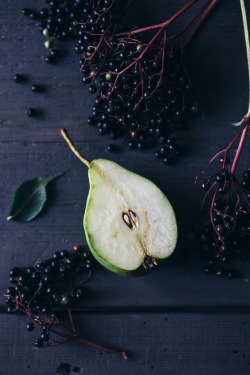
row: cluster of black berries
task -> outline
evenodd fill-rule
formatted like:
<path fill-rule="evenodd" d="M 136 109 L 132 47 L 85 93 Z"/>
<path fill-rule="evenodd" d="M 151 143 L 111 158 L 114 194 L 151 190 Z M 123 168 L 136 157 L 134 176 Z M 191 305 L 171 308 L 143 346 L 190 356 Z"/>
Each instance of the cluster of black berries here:
<path fill-rule="evenodd" d="M 173 160 L 173 159 L 181 153 L 180 149 L 174 138 L 160 138 L 159 141 L 160 143 L 164 143 L 155 153 L 156 158 L 162 159 L 165 164 L 167 164 Z"/>
<path fill-rule="evenodd" d="M 55 252 L 52 258 L 38 262 L 34 266 L 26 268 L 19 268 L 15 267 L 10 270 L 10 281 L 13 286 L 8 287 L 5 294 L 7 308 L 10 313 L 17 311 L 24 313 L 29 317 L 30 321 L 27 325 L 27 330 L 32 331 L 36 328 L 40 327 L 41 331 L 39 336 L 35 343 L 35 347 L 41 347 L 45 345 L 59 344 L 57 340 L 53 339 L 52 334 L 56 334 L 67 339 L 65 335 L 56 330 L 60 325 L 56 312 L 57 308 L 70 305 L 81 298 L 84 292 L 84 285 L 91 273 L 91 264 L 90 253 L 81 246 L 76 245 L 72 253 L 65 250 Z"/>
<path fill-rule="evenodd" d="M 205 269 L 205 273 L 221 276 L 233 277 L 239 274 L 231 269 L 232 260 L 237 258 L 243 260 L 250 259 L 250 170 L 243 171 L 243 178 L 241 182 L 234 176 L 230 173 L 230 168 L 224 168 L 217 174 L 202 182 L 202 188 L 206 190 L 206 194 L 211 194 L 212 196 L 207 218 L 202 226 L 192 238 L 192 243 L 199 252 L 208 259 L 208 263 Z"/>
<path fill-rule="evenodd" d="M 88 120 L 89 125 L 96 126 L 100 135 L 108 134 L 111 139 L 126 137 L 128 148 L 138 150 L 154 147 L 159 141 L 162 151 L 156 152 L 156 156 L 162 158 L 166 164 L 179 154 L 179 150 L 174 139 L 176 135 L 176 129 L 180 127 L 183 121 L 198 111 L 197 103 L 193 98 L 192 87 L 184 65 L 179 38 L 171 38 L 167 36 L 166 28 L 159 26 L 155 35 L 147 40 L 142 33 L 135 33 L 134 29 L 128 27 L 124 20 L 124 13 L 130 1 L 126 0 L 54 0 L 48 1 L 48 8 L 43 8 L 39 11 L 24 9 L 23 13 L 31 18 L 39 19 L 42 32 L 45 37 L 45 47 L 50 49 L 50 54 L 46 59 L 47 63 L 56 61 L 58 54 L 53 46 L 55 39 L 76 38 L 75 52 L 81 54 L 80 63 L 83 82 L 87 85 L 90 93 L 97 95 L 91 115 Z"/>
<path fill-rule="evenodd" d="M 128 148 L 142 150 L 158 143 L 162 144 L 166 152 L 169 148 L 169 140 L 175 138 L 175 132 L 184 118 L 198 109 L 196 103 L 190 100 L 191 84 L 182 64 L 173 51 L 166 51 L 163 66 L 161 62 L 161 47 L 150 47 L 145 43 L 125 43 L 116 39 L 113 43 L 112 54 L 102 67 L 102 71 L 99 75 L 97 96 L 92 115 L 89 119 L 89 124 L 97 126 L 100 134 L 109 134 L 112 139 L 122 136 L 128 137 Z M 93 71 L 89 69 L 87 78 L 90 78 Z M 165 162 L 171 159 L 166 157 Z M 89 85 L 93 84 L 94 78 Z M 177 142 L 173 141 L 171 146 Z M 86 67 L 83 72 L 86 74 Z"/>
<path fill-rule="evenodd" d="M 78 39 L 75 48 L 76 53 L 84 53 L 83 40 L 88 39 L 89 50 L 92 43 L 100 34 L 104 32 L 107 25 L 110 29 L 111 13 L 111 7 L 112 9 L 112 15 L 115 17 L 121 8 L 120 1 L 104 0 L 92 0 L 88 1 L 82 0 L 46 0 L 48 6 L 38 10 L 34 9 L 25 8 L 21 11 L 24 15 L 39 22 L 38 24 L 45 39 L 44 46 L 50 50 L 50 54 L 45 58 L 48 63 L 53 63 L 57 62 L 60 55 L 59 51 L 53 48 L 56 40 Z M 81 26 L 79 31 L 79 26 L 84 24 L 85 24 L 84 31 Z M 97 19 L 99 28 L 95 26 Z M 91 34 L 98 34 L 95 38 Z"/>

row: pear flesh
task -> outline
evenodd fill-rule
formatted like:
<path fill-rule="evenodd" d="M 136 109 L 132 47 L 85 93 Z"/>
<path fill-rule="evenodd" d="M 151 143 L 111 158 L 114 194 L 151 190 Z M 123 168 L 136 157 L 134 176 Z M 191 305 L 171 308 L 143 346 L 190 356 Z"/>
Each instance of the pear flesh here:
<path fill-rule="evenodd" d="M 105 267 L 112 271 L 125 275 L 142 273 L 153 268 L 161 261 L 170 256 L 175 249 L 177 238 L 177 228 L 175 215 L 172 206 L 161 190 L 153 183 L 147 179 L 124 168 L 114 162 L 104 159 L 96 159 L 90 162 L 81 159 L 88 167 L 88 171 L 90 186 L 83 222 L 87 243 L 94 257 Z M 69 138 L 62 134 L 74 152 L 82 158 L 78 151 L 76 153 Z"/>

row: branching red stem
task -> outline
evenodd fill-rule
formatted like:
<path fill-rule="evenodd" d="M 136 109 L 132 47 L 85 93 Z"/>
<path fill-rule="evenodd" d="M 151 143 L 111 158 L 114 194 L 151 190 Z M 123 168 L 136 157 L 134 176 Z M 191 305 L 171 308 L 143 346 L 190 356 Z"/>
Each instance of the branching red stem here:
<path fill-rule="evenodd" d="M 216 159 L 222 154 L 224 154 L 224 163 L 223 167 L 224 169 L 226 155 L 238 139 L 240 138 L 240 140 L 231 169 L 231 174 L 234 175 L 239 159 L 240 156 L 245 142 L 249 127 L 250 127 L 250 114 L 245 121 L 244 127 L 239 130 L 239 131 L 232 140 L 225 148 L 214 155 L 210 160 L 202 171 L 197 175 L 195 179 L 195 183 L 196 183 L 200 175 L 205 173 L 205 172 L 214 161 Z"/>
<path fill-rule="evenodd" d="M 121 351 L 98 344 L 82 337 L 77 334 L 78 333 L 73 334 L 73 336 L 59 331 L 52 328 L 51 331 L 55 334 L 66 339 L 66 341 L 62 342 L 57 342 L 58 344 L 59 345 L 69 341 L 76 340 L 77 340 L 83 343 L 96 349 L 111 353 L 112 353 L 121 357 L 123 358 L 121 359 L 127 359 L 127 355 L 125 351 Z"/>
<path fill-rule="evenodd" d="M 185 42 L 185 49 L 187 46 L 193 38 L 197 31 L 201 26 L 212 10 L 215 6 L 217 4 L 218 0 L 213 0 L 210 2 L 211 0 L 209 0 L 204 6 L 199 14 L 207 7 L 208 7 L 204 13 L 200 18 L 196 25 L 190 33 L 187 38 Z"/>
<path fill-rule="evenodd" d="M 85 344 L 86 344 L 95 348 L 101 350 L 112 353 L 121 357 L 123 358 L 121 359 L 127 359 L 127 355 L 126 352 L 122 351 L 119 351 L 115 349 L 108 348 L 104 346 L 100 345 L 88 340 L 78 336 L 75 338 L 77 339 Z"/>
<path fill-rule="evenodd" d="M 69 304 L 67 304 L 67 309 L 68 313 L 71 326 L 74 336 L 77 336 L 76 328 L 75 325 L 72 314 L 71 309 Z"/>
<path fill-rule="evenodd" d="M 180 37 L 190 26 L 196 19 L 212 1 L 213 7 L 218 0 L 209 0 L 201 9 L 191 20 L 181 32 L 168 38 L 166 36 L 165 32 L 168 26 L 188 9 L 195 4 L 199 0 L 191 0 L 184 6 L 179 10 L 172 15 L 169 19 L 162 23 L 138 29 L 128 32 L 124 32 L 116 34 L 116 37 L 119 38 L 125 37 L 129 39 L 132 36 L 136 34 L 152 30 L 157 29 L 157 31 L 147 44 L 145 44 L 143 49 L 139 56 L 133 60 L 130 64 L 120 71 L 111 73 L 115 76 L 115 79 L 112 88 L 108 95 L 108 99 L 114 91 L 117 83 L 121 75 L 122 75 L 130 69 L 142 59 L 147 52 L 154 44 L 162 32 L 164 32 L 163 41 L 160 47 L 162 51 L 162 66 L 164 65 L 165 53 L 165 49 L 168 41 L 174 42 L 173 40 Z M 161 84 L 161 79 L 159 79 L 156 88 Z M 160 78 L 163 74 L 163 69 L 162 68 Z M 206 12 L 206 16 L 210 12 Z"/>
<path fill-rule="evenodd" d="M 234 175 L 241 155 L 248 132 L 250 124 L 250 116 L 249 114 L 245 121 L 245 124 L 242 130 L 241 136 L 234 159 L 232 165 L 231 170 L 231 174 Z"/>
<path fill-rule="evenodd" d="M 118 33 L 117 36 L 117 37 L 128 36 L 132 36 L 132 35 L 140 33 L 149 31 L 155 29 L 159 29 L 163 30 L 164 29 L 189 8 L 193 5 L 200 0 L 192 0 L 184 6 L 170 17 L 169 19 L 162 23 L 145 27 L 127 32 Z"/>

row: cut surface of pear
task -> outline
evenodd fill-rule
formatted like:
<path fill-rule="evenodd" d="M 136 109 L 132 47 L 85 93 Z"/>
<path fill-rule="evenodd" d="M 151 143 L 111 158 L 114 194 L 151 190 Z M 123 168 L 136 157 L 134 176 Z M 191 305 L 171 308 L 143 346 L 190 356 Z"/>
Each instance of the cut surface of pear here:
<path fill-rule="evenodd" d="M 62 129 L 62 134 L 71 148 L 82 161 L 88 166 L 88 172 L 90 187 L 83 222 L 87 242 L 94 257 L 104 266 L 110 270 L 122 274 L 140 274 L 142 270 L 146 271 L 156 266 L 158 262 L 164 260 L 171 255 L 175 248 L 177 239 L 177 228 L 175 215 L 172 206 L 161 190 L 149 180 L 122 167 L 115 162 L 104 159 L 98 159 L 88 162 L 83 158 L 75 148 L 66 131 Z"/>

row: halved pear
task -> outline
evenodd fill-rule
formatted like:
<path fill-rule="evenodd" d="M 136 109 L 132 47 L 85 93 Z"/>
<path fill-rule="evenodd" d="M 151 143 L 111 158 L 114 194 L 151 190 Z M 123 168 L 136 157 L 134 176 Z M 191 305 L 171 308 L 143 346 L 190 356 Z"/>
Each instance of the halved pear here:
<path fill-rule="evenodd" d="M 74 153 L 88 168 L 90 187 L 83 222 L 87 242 L 94 257 L 105 267 L 114 272 L 125 275 L 138 275 L 154 268 L 159 263 L 171 255 L 175 248 L 177 239 L 177 228 L 175 214 L 169 201 L 160 189 L 151 181 L 122 167 L 115 162 L 104 159 L 98 159 L 88 162 L 76 149 L 68 135 L 66 130 L 62 129 L 61 133 Z"/>

